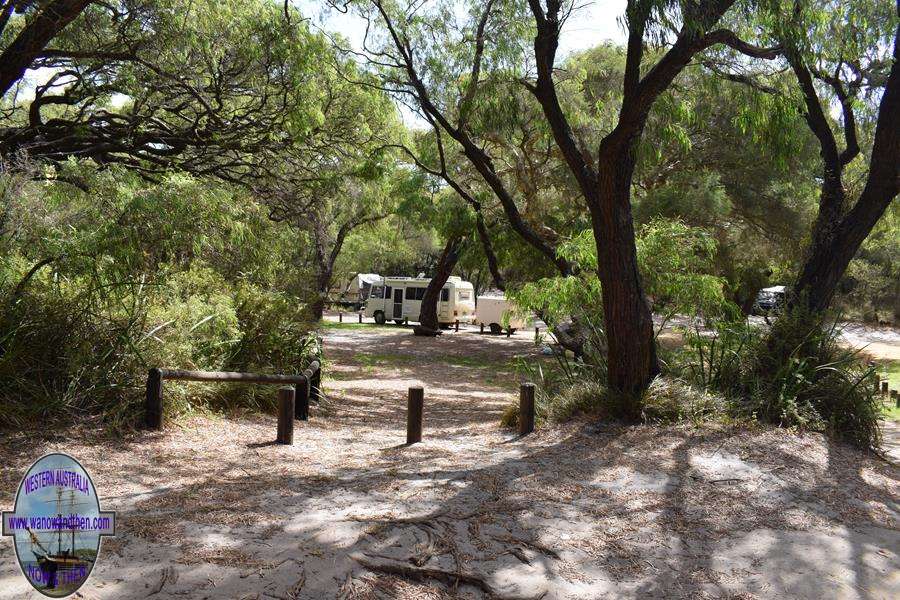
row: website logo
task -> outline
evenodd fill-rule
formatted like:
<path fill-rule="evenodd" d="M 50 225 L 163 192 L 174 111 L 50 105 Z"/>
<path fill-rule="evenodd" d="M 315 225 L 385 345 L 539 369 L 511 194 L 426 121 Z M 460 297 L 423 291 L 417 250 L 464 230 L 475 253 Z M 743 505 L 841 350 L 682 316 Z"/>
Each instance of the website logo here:
<path fill-rule="evenodd" d="M 39 458 L 27 471 L 18 488 L 13 512 L 2 512 L 2 535 L 13 537 L 15 551 L 22 573 L 36 590 L 49 597 L 60 598 L 74 594 L 87 580 L 98 557 L 101 537 L 115 535 L 115 511 L 102 511 L 94 484 L 84 467 L 73 457 L 63 453 L 52 453 Z"/>

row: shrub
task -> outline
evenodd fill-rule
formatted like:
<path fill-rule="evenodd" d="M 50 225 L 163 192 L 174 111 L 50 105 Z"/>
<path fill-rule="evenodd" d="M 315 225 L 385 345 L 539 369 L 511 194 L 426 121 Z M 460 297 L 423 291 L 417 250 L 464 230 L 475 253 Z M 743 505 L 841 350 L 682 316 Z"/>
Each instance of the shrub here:
<path fill-rule="evenodd" d="M 767 331 L 740 324 L 720 325 L 711 336 L 697 331 L 688 334 L 685 350 L 677 369 L 690 383 L 703 390 L 719 392 L 727 398 L 729 413 L 740 418 L 750 418 L 785 426 L 823 432 L 863 448 L 877 448 L 879 443 L 878 419 L 880 415 L 876 373 L 856 351 L 842 347 L 836 319 L 831 316 L 812 313 L 802 308 L 795 308 L 780 315 Z"/>
<path fill-rule="evenodd" d="M 770 331 L 751 348 L 747 369 L 742 381 L 742 391 L 735 405 L 742 413 L 785 426 L 798 427 L 824 432 L 862 448 L 877 448 L 879 444 L 878 419 L 880 415 L 877 374 L 874 367 L 869 367 L 857 350 L 848 349 L 840 345 L 837 321 L 827 315 L 811 313 L 803 308 L 796 308 L 781 315 L 774 323 Z"/>
<path fill-rule="evenodd" d="M 299 274 L 293 260 L 296 235 L 285 236 L 291 243 L 271 243 L 291 232 L 268 220 L 264 208 L 231 192 L 184 177 L 173 177 L 153 187 L 111 170 L 92 183 L 90 195 L 59 189 L 54 185 L 34 184 L 12 198 L 10 234 L 0 239 L 0 339 L 0 427 L 27 427 L 75 417 L 82 423 L 97 419 L 113 427 L 131 425 L 141 418 L 146 372 L 151 367 L 273 372 L 298 372 L 320 349 L 303 314 L 304 307 L 290 292 Z M 166 385 L 166 410 L 173 416 L 198 410 L 237 406 L 266 410 L 274 405 L 275 395 L 271 386 L 221 385 L 173 382 Z"/>
<path fill-rule="evenodd" d="M 720 417 L 726 413 L 726 402 L 723 397 L 699 388 L 677 378 L 657 377 L 644 393 L 642 404 L 642 420 L 647 423 L 660 424 L 671 424 L 689 422 L 696 425 Z"/>

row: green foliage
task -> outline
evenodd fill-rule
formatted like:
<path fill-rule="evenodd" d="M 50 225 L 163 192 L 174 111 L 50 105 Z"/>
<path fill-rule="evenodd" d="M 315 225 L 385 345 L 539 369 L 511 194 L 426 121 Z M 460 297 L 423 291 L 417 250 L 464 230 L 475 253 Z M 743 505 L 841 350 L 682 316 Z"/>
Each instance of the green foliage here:
<path fill-rule="evenodd" d="M 721 326 L 714 335 L 699 333 L 689 334 L 681 368 L 686 378 L 702 389 L 720 392 L 729 399 L 729 410 L 735 417 L 757 419 L 783 426 L 824 432 L 863 448 L 877 448 L 879 443 L 878 419 L 880 412 L 876 369 L 868 365 L 858 352 L 844 347 L 839 343 L 839 331 L 835 322 L 826 316 L 810 314 L 801 308 L 780 315 L 767 333 L 744 325 Z"/>
<path fill-rule="evenodd" d="M 6 199 L 0 283 L 0 394 L 3 404 L 0 426 L 27 426 L 76 414 L 85 419 L 98 418 L 112 425 L 130 425 L 140 418 L 146 372 L 151 367 L 280 372 L 297 372 L 317 348 L 294 295 L 303 275 L 292 262 L 296 238 L 283 227 L 270 222 L 261 206 L 226 188 L 205 184 L 184 176 L 172 176 L 154 186 L 115 170 L 94 174 L 87 168 L 80 174 L 91 179 L 90 192 L 82 193 L 64 184 L 26 184 Z M 174 414 L 215 406 L 271 407 L 274 397 L 271 389 L 175 384 L 166 385 L 166 408 Z"/>
<path fill-rule="evenodd" d="M 711 318 L 735 313 L 736 308 L 726 297 L 724 279 L 710 274 L 716 245 L 709 233 L 700 228 L 690 227 L 678 220 L 655 219 L 638 230 L 636 243 L 639 264 L 646 294 L 652 299 L 654 310 L 670 315 L 681 312 L 694 313 L 698 311 Z M 574 236 L 559 246 L 558 254 L 578 266 L 578 274 L 566 277 L 545 278 L 533 283 L 527 283 L 508 292 L 522 311 L 541 312 L 549 324 L 555 324 L 571 316 L 583 316 L 595 323 L 602 322 L 601 294 L 600 283 L 596 274 L 597 264 L 596 248 L 592 232 L 588 230 Z"/>

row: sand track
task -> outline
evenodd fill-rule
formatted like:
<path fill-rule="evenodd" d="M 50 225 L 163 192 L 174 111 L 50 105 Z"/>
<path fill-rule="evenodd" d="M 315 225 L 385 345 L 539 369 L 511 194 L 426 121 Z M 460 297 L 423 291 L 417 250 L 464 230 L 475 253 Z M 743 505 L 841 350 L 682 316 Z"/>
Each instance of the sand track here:
<path fill-rule="evenodd" d="M 33 459 L 50 450 L 67 449 L 91 470 L 106 507 L 119 510 L 119 537 L 104 542 L 99 563 L 82 593 L 84 598 L 680 598 L 900 598 L 899 468 L 818 436 L 767 429 L 613 427 L 581 422 L 546 428 L 520 441 L 496 425 L 503 408 L 516 398 L 516 360 L 543 361 L 525 331 L 509 339 L 461 332 L 423 341 L 402 328 L 327 328 L 324 339 L 332 377 L 325 382 L 332 414 L 326 417 L 316 408 L 310 421 L 296 427 L 294 447 L 274 446 L 274 417 L 190 418 L 162 433 L 140 432 L 122 440 L 48 439 L 13 434 L 0 441 L 0 504 L 7 509 L 21 473 Z M 424 443 L 404 447 L 405 391 L 410 384 L 427 388 Z M 9 538 L 0 541 L 0 598 L 37 597 L 18 574 Z"/>

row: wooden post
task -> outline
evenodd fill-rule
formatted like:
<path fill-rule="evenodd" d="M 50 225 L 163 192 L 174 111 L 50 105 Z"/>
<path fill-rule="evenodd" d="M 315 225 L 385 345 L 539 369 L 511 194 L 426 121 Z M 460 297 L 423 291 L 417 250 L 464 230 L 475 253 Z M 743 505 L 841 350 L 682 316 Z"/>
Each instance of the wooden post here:
<path fill-rule="evenodd" d="M 409 387 L 408 392 L 407 433 L 407 445 L 420 442 L 422 438 L 423 422 L 424 390 L 422 387 Z"/>
<path fill-rule="evenodd" d="M 507 338 L 511 337 L 512 331 L 511 332 L 511 327 L 507 327 L 506 332 L 507 335 L 506 336 Z"/>
<path fill-rule="evenodd" d="M 295 401 L 294 414 L 296 419 L 304 421 L 308 421 L 309 413 L 310 384 L 309 380 L 304 379 L 303 382 L 295 384 Z"/>
<path fill-rule="evenodd" d="M 145 424 L 147 428 L 154 430 L 161 430 L 163 427 L 163 379 L 161 370 L 157 368 L 149 369 L 146 387 L 145 410 Z"/>
<path fill-rule="evenodd" d="M 480 334 L 484 334 L 484 323 L 480 323 Z"/>
<path fill-rule="evenodd" d="M 533 383 L 525 383 L 520 386 L 520 400 L 518 426 L 519 435 L 526 435 L 534 431 L 535 427 L 535 387 Z"/>
<path fill-rule="evenodd" d="M 900 407 L 900 395 L 898 395 L 898 390 L 891 390 L 890 393 L 890 397 L 895 406 Z"/>
<path fill-rule="evenodd" d="M 342 323 L 343 321 L 343 315 L 342 311 L 339 311 L 339 322 Z"/>
<path fill-rule="evenodd" d="M 289 386 L 285 386 L 278 389 L 278 410 L 277 443 L 288 445 L 293 445 L 293 422 L 295 410 L 295 389 Z"/>
<path fill-rule="evenodd" d="M 358 313 L 358 321 L 361 325 L 363 321 L 362 318 L 363 318 L 361 313 Z"/>
<path fill-rule="evenodd" d="M 539 342 L 540 338 L 540 332 L 539 334 L 540 328 L 536 326 L 535 329 L 535 342 L 536 344 Z"/>
<path fill-rule="evenodd" d="M 459 330 L 459 322 L 458 318 L 455 322 L 455 332 L 458 332 Z"/>
<path fill-rule="evenodd" d="M 882 382 L 881 380 L 881 392 L 882 396 L 886 399 L 888 397 L 889 393 L 889 383 L 887 380 L 883 380 Z"/>
<path fill-rule="evenodd" d="M 409 322 L 409 320 L 407 316 L 404 320 L 404 325 L 407 326 L 408 326 Z"/>
<path fill-rule="evenodd" d="M 318 404 L 322 399 L 321 386 L 321 369 L 320 367 L 315 370 L 310 379 L 310 399 Z"/>

